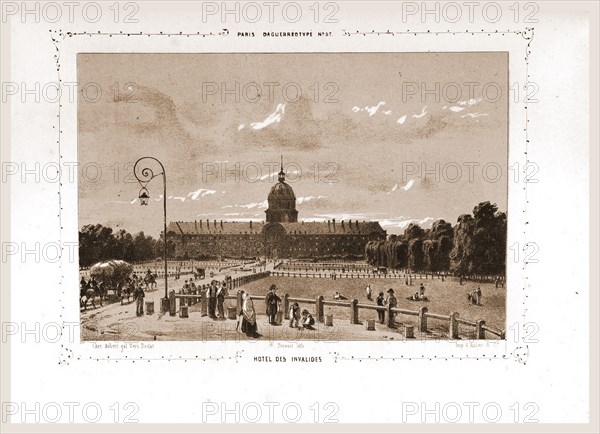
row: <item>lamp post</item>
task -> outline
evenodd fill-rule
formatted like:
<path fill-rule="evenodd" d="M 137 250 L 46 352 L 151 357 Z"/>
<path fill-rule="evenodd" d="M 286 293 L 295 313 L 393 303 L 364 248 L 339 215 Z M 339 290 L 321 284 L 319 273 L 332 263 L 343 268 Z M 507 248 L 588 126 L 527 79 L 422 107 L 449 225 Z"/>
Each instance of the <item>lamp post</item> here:
<path fill-rule="evenodd" d="M 168 270 L 167 253 L 168 249 L 167 238 L 166 207 L 166 176 L 163 164 L 157 159 L 153 157 L 141 157 L 134 164 L 133 172 L 141 187 L 139 194 L 140 205 L 147 206 L 150 196 L 146 187 L 151 180 L 158 176 L 162 175 L 163 181 L 163 220 L 164 266 L 165 295 L 163 299 L 161 299 L 161 311 L 165 312 L 169 311 L 170 304 L 168 294 Z M 160 166 L 161 172 L 156 174 L 154 172 L 150 167 L 146 166 L 138 170 L 138 165 L 145 160 L 151 160 L 156 162 Z"/>

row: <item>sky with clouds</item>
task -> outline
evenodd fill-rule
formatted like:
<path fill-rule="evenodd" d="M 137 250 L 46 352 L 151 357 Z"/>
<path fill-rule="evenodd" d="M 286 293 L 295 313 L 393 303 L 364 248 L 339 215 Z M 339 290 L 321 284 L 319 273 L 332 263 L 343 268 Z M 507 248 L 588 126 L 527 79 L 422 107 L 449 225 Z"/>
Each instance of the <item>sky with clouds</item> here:
<path fill-rule="evenodd" d="M 400 233 L 412 221 L 427 227 L 438 217 L 455 223 L 458 215 L 470 211 L 481 201 L 490 200 L 505 212 L 507 201 L 507 108 L 508 54 L 503 52 L 476 53 L 135 54 L 78 54 L 78 150 L 80 166 L 90 165 L 102 171 L 79 171 L 79 225 L 98 223 L 157 236 L 162 228 L 162 185 L 159 177 L 147 185 L 151 197 L 149 207 L 138 206 L 139 187 L 132 175 L 133 163 L 142 156 L 154 156 L 164 164 L 167 176 L 168 220 L 264 220 L 268 191 L 276 181 L 282 154 L 288 181 L 296 193 L 299 218 L 310 221 L 331 219 L 377 220 L 391 233 Z M 99 97 L 93 89 L 102 89 Z"/>

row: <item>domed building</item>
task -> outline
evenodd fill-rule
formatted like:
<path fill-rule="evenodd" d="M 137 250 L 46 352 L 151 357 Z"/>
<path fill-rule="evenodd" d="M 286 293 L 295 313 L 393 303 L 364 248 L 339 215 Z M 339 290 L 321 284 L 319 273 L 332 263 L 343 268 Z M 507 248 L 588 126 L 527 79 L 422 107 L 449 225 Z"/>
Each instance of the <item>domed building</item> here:
<path fill-rule="evenodd" d="M 296 198 L 291 186 L 285 182 L 285 174 L 283 170 L 283 161 L 282 163 L 281 170 L 278 175 L 278 183 L 273 185 L 268 196 L 268 209 L 265 211 L 267 223 L 284 223 L 297 222 L 298 212 L 296 209 Z"/>
<path fill-rule="evenodd" d="M 278 175 L 278 182 L 271 187 L 267 200 L 266 222 L 228 222 L 213 220 L 186 222 L 179 221 L 169 223 L 167 230 L 169 241 L 175 243 L 175 257 L 180 258 L 250 258 L 254 257 L 312 259 L 322 259 L 339 258 L 358 259 L 365 258 L 365 246 L 370 241 L 386 240 L 387 233 L 378 222 L 368 221 L 338 221 L 334 219 L 321 222 L 299 222 L 296 207 L 296 197 L 292 188 L 286 181 L 282 163 L 281 170 Z"/>

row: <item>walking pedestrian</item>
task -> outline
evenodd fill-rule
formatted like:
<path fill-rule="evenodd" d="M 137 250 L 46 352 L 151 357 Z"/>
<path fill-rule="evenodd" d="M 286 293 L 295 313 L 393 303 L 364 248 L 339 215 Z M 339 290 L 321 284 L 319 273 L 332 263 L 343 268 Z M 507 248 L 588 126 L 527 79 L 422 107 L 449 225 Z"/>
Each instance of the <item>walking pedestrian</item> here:
<path fill-rule="evenodd" d="M 217 317 L 220 318 L 225 319 L 224 310 L 225 290 L 224 285 L 220 284 L 217 289 L 216 296 L 217 309 L 218 313 Z"/>
<path fill-rule="evenodd" d="M 250 337 L 259 337 L 257 331 L 256 314 L 250 294 L 246 293 L 242 291 L 242 308 L 240 312 L 239 312 L 241 320 L 241 331 Z"/>
<path fill-rule="evenodd" d="M 142 286 L 138 285 L 134 293 L 134 297 L 136 301 L 136 315 L 139 316 L 143 316 L 144 312 L 144 308 L 143 303 L 144 303 L 145 293 Z"/>
<path fill-rule="evenodd" d="M 377 298 L 376 297 L 376 302 L 377 306 L 384 306 L 385 300 L 384 294 L 383 292 L 379 292 L 379 294 Z M 379 322 L 380 324 L 384 324 L 385 320 L 385 312 L 382 308 L 377 310 Z"/>
<path fill-rule="evenodd" d="M 367 285 L 366 290 L 366 296 L 368 300 L 372 300 L 372 290 L 370 286 L 371 285 Z"/>

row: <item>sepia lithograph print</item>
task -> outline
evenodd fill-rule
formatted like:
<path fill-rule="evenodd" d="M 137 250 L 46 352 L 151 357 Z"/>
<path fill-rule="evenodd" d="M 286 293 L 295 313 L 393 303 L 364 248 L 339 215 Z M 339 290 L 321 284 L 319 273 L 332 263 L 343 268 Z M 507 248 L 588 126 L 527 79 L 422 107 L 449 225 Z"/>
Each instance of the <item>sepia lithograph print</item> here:
<path fill-rule="evenodd" d="M 299 340 L 402 341 L 420 339 L 505 339 L 508 179 L 508 52 L 195 54 L 139 53 L 78 53 L 77 60 L 78 81 L 85 84 L 78 92 L 78 191 L 81 340 L 108 340 L 204 341 L 209 340 Z"/>

